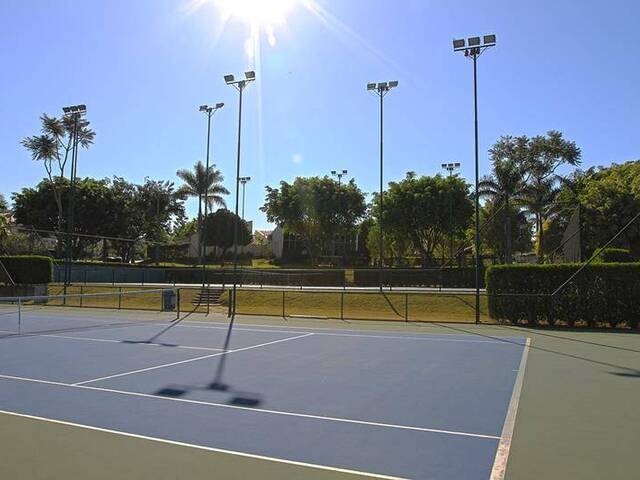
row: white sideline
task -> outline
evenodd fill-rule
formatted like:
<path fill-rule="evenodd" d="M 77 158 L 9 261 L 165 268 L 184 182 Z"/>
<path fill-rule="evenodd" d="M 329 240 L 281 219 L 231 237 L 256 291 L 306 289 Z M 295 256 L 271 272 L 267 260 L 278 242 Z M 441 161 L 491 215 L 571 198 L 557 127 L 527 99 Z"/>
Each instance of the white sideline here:
<path fill-rule="evenodd" d="M 111 343 L 128 344 L 125 340 L 105 339 L 90 337 L 81 337 L 52 334 L 30 334 L 24 336 L 31 336 L 51 338 L 56 338 L 73 340 Z M 220 348 L 179 345 L 171 345 L 171 348 L 208 351 L 215 351 L 219 352 L 224 350 Z M 164 347 L 168 346 L 160 343 L 146 342 L 132 342 L 131 344 L 144 346 L 159 347 Z"/>
<path fill-rule="evenodd" d="M 451 435 L 493 440 L 499 440 L 500 436 L 439 429 L 424 427 L 401 425 L 344 418 L 317 415 L 267 409 L 256 408 L 220 403 L 169 397 L 164 396 L 99 387 L 75 383 L 73 384 L 61 382 L 0 374 L 0 378 L 50 385 L 91 390 L 129 396 L 154 399 L 223 408 L 267 414 L 326 421 L 394 429 Z"/>
<path fill-rule="evenodd" d="M 352 475 L 365 476 L 371 478 L 390 480 L 404 480 L 400 477 L 395 477 L 347 469 L 278 458 L 205 446 L 137 434 L 76 423 L 14 412 L 0 410 L 0 414 L 7 415 L 72 427 L 106 433 L 176 446 L 192 448 L 205 451 L 225 454 L 229 455 L 266 461 L 310 468 Z"/>
<path fill-rule="evenodd" d="M 520 364 L 517 371 L 518 373 L 514 385 L 507 413 L 503 427 L 495 458 L 490 477 L 490 480 L 503 480 L 505 476 L 507 463 L 512 440 L 518 406 L 524 379 L 524 373 L 526 365 L 531 342 L 531 338 L 527 338 L 521 358 Z"/>
<path fill-rule="evenodd" d="M 286 338 L 260 344 L 242 348 L 220 352 L 208 355 L 201 356 L 189 359 L 173 362 L 135 370 L 120 373 L 87 380 L 74 383 L 73 385 L 77 386 L 95 382 L 134 374 L 173 366 L 193 362 L 227 354 L 248 350 L 257 348 L 273 344 L 310 336 L 315 334 L 313 333 L 307 333 L 305 334 Z"/>

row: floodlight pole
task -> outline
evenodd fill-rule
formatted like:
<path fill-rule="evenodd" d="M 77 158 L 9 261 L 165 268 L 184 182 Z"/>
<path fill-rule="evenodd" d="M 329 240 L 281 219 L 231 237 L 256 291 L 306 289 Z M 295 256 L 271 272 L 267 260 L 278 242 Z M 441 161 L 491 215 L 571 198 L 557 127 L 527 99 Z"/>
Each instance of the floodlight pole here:
<path fill-rule="evenodd" d="M 241 217 L 243 221 L 245 217 L 245 193 L 246 183 L 250 181 L 252 177 L 240 177 L 240 179 L 239 180 L 242 186 L 242 212 Z"/>
<path fill-rule="evenodd" d="M 206 157 L 205 177 L 204 208 L 204 213 L 200 227 L 201 260 L 202 268 L 202 289 L 204 289 L 207 283 L 206 276 L 206 224 L 208 212 L 208 206 L 210 166 L 210 150 L 211 128 L 211 121 L 212 117 L 216 111 L 224 106 L 221 102 L 213 106 L 204 105 L 200 106 L 200 111 L 207 115 L 207 134 Z M 210 306 L 207 294 L 207 316 L 210 312 Z"/>
<path fill-rule="evenodd" d="M 449 225 L 450 233 L 449 231 L 450 241 L 450 254 L 449 265 L 452 265 L 454 244 L 453 237 L 453 201 L 451 197 L 449 199 Z M 448 163 L 441 165 L 443 169 L 448 170 L 449 178 L 452 178 L 453 172 L 459 168 L 460 164 L 458 163 Z"/>
<path fill-rule="evenodd" d="M 82 114 L 86 112 L 86 108 L 83 106 L 64 107 L 65 116 L 71 114 L 74 120 L 74 126 L 72 136 L 71 165 L 70 182 L 69 202 L 67 220 L 67 232 L 65 270 L 65 278 L 63 292 L 66 296 L 67 292 L 67 288 L 71 283 L 71 275 L 72 269 L 71 264 L 73 255 L 72 250 L 72 234 L 74 227 L 74 218 L 75 196 L 77 170 L 78 148 L 78 121 Z"/>
<path fill-rule="evenodd" d="M 473 37 L 466 40 L 454 40 L 453 44 L 454 52 L 463 51 L 466 57 L 470 57 L 473 62 L 473 80 L 474 102 L 474 128 L 475 150 L 475 190 L 474 194 L 475 216 L 475 308 L 475 323 L 480 324 L 480 281 L 481 267 L 479 203 L 479 168 L 478 111 L 477 80 L 477 59 L 485 50 L 496 45 L 496 40 L 495 35 L 487 35 L 483 37 L 483 42 L 481 45 L 479 37 Z"/>
<path fill-rule="evenodd" d="M 371 83 L 367 85 L 367 90 L 374 93 L 379 97 L 380 101 L 380 160 L 379 171 L 380 175 L 379 182 L 379 264 L 378 268 L 379 274 L 379 291 L 382 292 L 383 288 L 383 261 L 384 257 L 383 252 L 384 245 L 383 234 L 383 206 L 384 202 L 383 179 L 383 159 L 384 155 L 383 146 L 384 120 L 384 98 L 390 89 L 397 86 L 399 82 L 382 82 L 377 84 Z"/>
<path fill-rule="evenodd" d="M 239 94 L 238 128 L 237 139 L 237 153 L 236 170 L 235 193 L 235 207 L 234 230 L 233 277 L 233 288 L 230 300 L 230 316 L 231 318 L 230 329 L 235 317 L 236 309 L 237 285 L 238 255 L 238 238 L 239 234 L 238 230 L 239 226 L 238 218 L 239 208 L 240 163 L 241 157 L 241 137 L 243 92 L 248 83 L 255 80 L 255 72 L 245 72 L 245 79 L 235 81 L 233 76 L 226 76 L 225 80 L 227 84 L 232 85 L 238 90 Z M 225 344 L 225 352 L 228 345 Z"/>
<path fill-rule="evenodd" d="M 337 177 L 338 181 L 338 193 L 340 201 L 340 208 L 342 208 L 341 180 L 343 176 L 349 172 L 345 169 L 341 170 L 343 171 L 339 171 L 333 170 L 331 171 L 331 175 Z M 343 235 L 343 262 L 347 261 L 346 260 L 346 235 Z"/>

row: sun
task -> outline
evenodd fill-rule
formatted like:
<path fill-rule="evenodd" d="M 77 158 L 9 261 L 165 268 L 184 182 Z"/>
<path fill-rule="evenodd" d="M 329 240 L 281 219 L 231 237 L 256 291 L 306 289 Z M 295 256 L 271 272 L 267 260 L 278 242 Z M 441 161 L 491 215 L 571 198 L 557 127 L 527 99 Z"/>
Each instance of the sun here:
<path fill-rule="evenodd" d="M 267 29 L 285 23 L 287 15 L 294 5 L 297 3 L 296 0 L 213 0 L 223 17 L 234 18 L 245 21 L 253 25 Z"/>

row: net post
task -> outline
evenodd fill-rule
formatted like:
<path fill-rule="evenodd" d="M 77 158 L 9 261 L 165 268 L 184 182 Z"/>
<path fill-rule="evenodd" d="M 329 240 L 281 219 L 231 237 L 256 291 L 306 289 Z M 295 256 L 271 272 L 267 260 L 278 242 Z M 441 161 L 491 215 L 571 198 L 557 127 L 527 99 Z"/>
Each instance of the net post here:
<path fill-rule="evenodd" d="M 21 333 L 21 299 L 22 298 L 18 297 L 18 333 Z"/>
<path fill-rule="evenodd" d="M 286 292 L 284 289 L 282 292 L 282 317 L 285 318 L 286 318 L 285 304 L 285 296 Z"/>
<path fill-rule="evenodd" d="M 407 322 L 409 321 L 408 312 L 408 303 L 409 293 L 407 292 L 405 292 L 405 322 Z"/>

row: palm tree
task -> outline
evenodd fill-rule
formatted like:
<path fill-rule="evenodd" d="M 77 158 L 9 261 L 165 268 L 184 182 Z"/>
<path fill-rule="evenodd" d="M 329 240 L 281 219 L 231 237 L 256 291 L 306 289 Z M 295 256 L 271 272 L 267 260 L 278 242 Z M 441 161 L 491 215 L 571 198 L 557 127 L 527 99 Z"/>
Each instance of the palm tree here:
<path fill-rule="evenodd" d="M 536 178 L 525 187 L 522 203 L 527 211 L 534 216 L 535 220 L 536 238 L 536 251 L 539 263 L 544 263 L 544 241 L 543 230 L 546 222 L 556 211 L 555 201 L 559 190 L 557 186 L 558 176 L 555 176 L 542 179 Z"/>
<path fill-rule="evenodd" d="M 62 201 L 64 185 L 61 181 L 65 176 L 65 169 L 74 145 L 74 138 L 77 134 L 78 145 L 87 150 L 93 143 L 95 138 L 95 132 L 89 128 L 90 122 L 83 118 L 75 118 L 67 115 L 61 118 L 53 117 L 44 114 L 40 117 L 41 123 L 41 135 L 36 135 L 24 138 L 21 143 L 30 153 L 33 160 L 42 162 L 51 185 L 58 212 L 56 230 L 61 233 L 63 218 L 63 208 Z M 62 243 L 59 236 L 57 249 L 60 256 Z"/>
<path fill-rule="evenodd" d="M 504 208 L 505 230 L 505 260 L 508 264 L 512 262 L 512 251 L 511 210 L 513 202 L 519 202 L 523 197 L 525 185 L 522 163 L 518 161 L 520 149 L 518 144 L 518 140 L 511 137 L 502 137 L 489 152 L 491 156 L 493 165 L 493 174 L 484 177 L 479 183 L 479 195 L 489 198 Z"/>
<path fill-rule="evenodd" d="M 193 170 L 182 169 L 177 171 L 177 176 L 185 183 L 177 189 L 176 194 L 182 197 L 197 197 L 199 202 L 198 205 L 198 224 L 201 225 L 202 221 L 202 212 L 203 198 L 209 212 L 215 205 L 225 208 L 227 204 L 222 196 L 230 193 L 222 184 L 224 178 L 220 170 L 215 169 L 215 165 L 210 166 L 208 173 L 202 162 L 199 161 L 194 165 Z"/>

